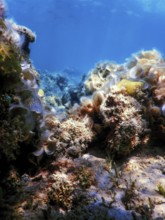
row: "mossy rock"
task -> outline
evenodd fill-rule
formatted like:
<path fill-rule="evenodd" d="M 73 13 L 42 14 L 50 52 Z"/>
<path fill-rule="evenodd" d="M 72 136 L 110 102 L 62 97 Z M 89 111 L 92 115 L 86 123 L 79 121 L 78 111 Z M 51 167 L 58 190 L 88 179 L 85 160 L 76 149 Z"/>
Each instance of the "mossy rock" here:
<path fill-rule="evenodd" d="M 20 76 L 21 71 L 20 58 L 19 50 L 14 47 L 13 46 L 13 45 L 7 42 L 2 41 L 1 43 L 0 41 L 0 88 L 2 89 L 9 90 L 16 86 L 19 82 L 20 84 L 21 74 Z"/>
<path fill-rule="evenodd" d="M 8 43 L 4 42 L 0 42 L 0 74 L 4 75 L 5 77 L 8 74 L 17 74 L 21 72 L 21 68 L 19 58 L 19 54 L 17 50 L 13 46 Z"/>
<path fill-rule="evenodd" d="M 6 30 L 6 25 L 3 19 L 0 19 L 0 30 L 2 31 Z"/>

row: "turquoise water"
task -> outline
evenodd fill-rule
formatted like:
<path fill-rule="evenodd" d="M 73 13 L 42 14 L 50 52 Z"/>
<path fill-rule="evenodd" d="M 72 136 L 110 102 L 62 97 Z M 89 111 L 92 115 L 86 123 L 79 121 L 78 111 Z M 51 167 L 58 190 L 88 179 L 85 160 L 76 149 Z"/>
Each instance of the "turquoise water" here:
<path fill-rule="evenodd" d="M 159 50 L 163 53 L 165 52 L 165 0 L 49 0 L 45 1 L 41 0 L 7 0 L 8 6 L 8 16 L 13 18 L 17 22 L 30 28 L 38 35 L 35 44 L 31 45 L 31 58 L 36 68 L 41 70 L 56 71 L 60 71 L 66 69 L 72 70 L 80 74 L 88 72 L 96 63 L 102 60 L 114 60 L 118 62 L 122 62 L 133 53 L 143 49 L 150 49 L 155 48 Z"/>

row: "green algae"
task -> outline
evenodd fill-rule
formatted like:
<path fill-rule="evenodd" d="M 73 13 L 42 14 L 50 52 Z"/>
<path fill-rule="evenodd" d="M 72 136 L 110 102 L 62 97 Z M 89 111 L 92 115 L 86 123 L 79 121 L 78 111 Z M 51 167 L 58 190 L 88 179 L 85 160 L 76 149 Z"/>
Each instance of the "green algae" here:
<path fill-rule="evenodd" d="M 157 190 L 156 191 L 165 198 L 165 187 L 163 186 L 161 185 L 163 184 L 159 184 L 157 187 Z"/>
<path fill-rule="evenodd" d="M 137 91 L 138 89 L 142 88 L 142 87 L 144 84 L 144 82 L 139 81 L 135 81 L 127 79 L 123 79 L 116 85 L 120 88 L 124 88 L 127 92 L 129 95 L 134 95 Z"/>
<path fill-rule="evenodd" d="M 8 43 L 4 42 L 0 42 L 0 74 L 5 76 L 9 74 L 16 74 L 16 75 L 20 73 L 21 72 L 21 68 L 20 64 L 19 55 L 18 51 L 12 46 Z"/>

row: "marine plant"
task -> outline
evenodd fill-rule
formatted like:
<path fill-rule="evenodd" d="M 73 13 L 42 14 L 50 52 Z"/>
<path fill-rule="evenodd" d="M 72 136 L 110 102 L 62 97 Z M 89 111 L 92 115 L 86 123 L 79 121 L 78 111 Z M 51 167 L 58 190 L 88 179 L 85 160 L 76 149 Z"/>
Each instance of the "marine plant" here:
<path fill-rule="evenodd" d="M 0 71 L 1 75 L 14 74 L 20 74 L 21 70 L 21 68 L 19 60 L 19 54 L 14 47 L 10 44 L 6 42 L 0 42 Z"/>
<path fill-rule="evenodd" d="M 162 184 L 158 184 L 157 189 L 156 191 L 161 195 L 164 197 L 165 197 L 165 188 Z"/>
<path fill-rule="evenodd" d="M 137 191 L 136 180 L 131 180 L 131 178 L 128 182 L 128 180 L 125 180 L 126 188 L 124 193 L 125 193 L 123 197 L 122 196 L 122 201 L 127 210 L 129 210 L 133 208 L 134 204 L 134 200 L 136 200 L 138 196 L 137 193 Z"/>
<path fill-rule="evenodd" d="M 133 95 L 137 93 L 139 89 L 141 89 L 144 84 L 144 82 L 140 81 L 136 81 L 125 79 L 123 79 L 117 83 L 117 87 L 125 89 L 126 91 L 129 95 Z"/>
<path fill-rule="evenodd" d="M 70 182 L 58 179 L 57 179 L 55 183 L 52 186 L 50 191 L 48 195 L 49 203 L 58 207 L 61 207 L 66 210 L 71 208 L 72 206 L 73 200 L 73 196 L 74 188 Z"/>
<path fill-rule="evenodd" d="M 20 73 L 21 75 L 21 68 L 19 54 L 17 49 L 13 47 L 13 45 L 7 42 L 0 41 L 0 87 L 1 87 L 0 90 L 9 90 L 13 89 L 16 85 L 21 84 Z"/>
<path fill-rule="evenodd" d="M 85 190 L 86 189 L 90 187 L 95 181 L 94 175 L 92 171 L 93 170 L 87 167 L 83 166 L 81 167 L 79 167 L 76 171 L 76 179 L 78 182 L 80 187 Z"/>

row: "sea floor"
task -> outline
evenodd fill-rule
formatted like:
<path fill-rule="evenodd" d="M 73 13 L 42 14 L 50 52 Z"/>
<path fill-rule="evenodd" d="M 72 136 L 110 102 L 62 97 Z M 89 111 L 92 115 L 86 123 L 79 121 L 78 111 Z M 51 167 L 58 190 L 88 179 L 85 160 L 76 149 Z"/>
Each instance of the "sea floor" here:
<path fill-rule="evenodd" d="M 48 219 L 52 220 L 57 219 L 106 219 L 125 220 L 144 219 L 148 220 L 152 219 L 157 220 L 161 220 L 165 219 L 165 153 L 161 147 L 153 146 L 133 152 L 127 159 L 121 159 L 115 162 L 108 156 L 100 153 L 98 149 L 92 147 L 87 153 L 76 159 L 60 158 L 56 161 L 50 158 L 43 162 L 41 168 L 32 176 L 25 173 L 17 181 L 18 186 L 16 192 L 8 198 L 9 203 L 14 209 L 17 216 L 21 219 L 27 220 L 32 219 L 37 220 Z"/>

